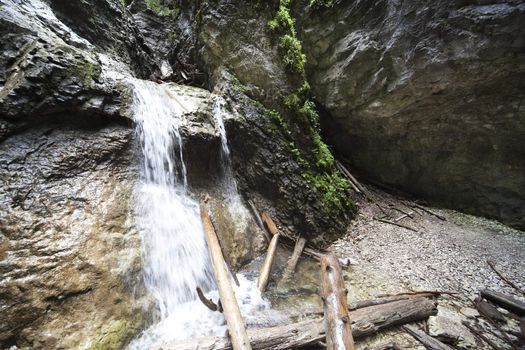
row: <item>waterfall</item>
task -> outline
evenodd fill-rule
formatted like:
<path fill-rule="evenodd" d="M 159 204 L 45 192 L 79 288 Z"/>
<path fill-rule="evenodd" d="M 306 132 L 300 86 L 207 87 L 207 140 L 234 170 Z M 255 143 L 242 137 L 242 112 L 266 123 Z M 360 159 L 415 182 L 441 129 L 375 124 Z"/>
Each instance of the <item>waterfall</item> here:
<path fill-rule="evenodd" d="M 192 198 L 188 191 L 188 182 L 183 154 L 183 144 L 179 129 L 184 108 L 174 95 L 168 92 L 167 87 L 151 82 L 133 80 L 133 111 L 137 134 L 142 152 L 142 178 L 136 189 L 136 216 L 137 224 L 142 233 L 143 265 L 145 287 L 155 300 L 158 314 L 155 322 L 128 346 L 130 350 L 146 349 L 172 340 L 185 339 L 211 335 L 222 335 L 227 330 L 222 314 L 208 310 L 197 298 L 196 287 L 201 287 L 213 300 L 218 300 L 218 293 L 215 288 L 197 201 Z M 254 316 L 254 311 L 269 308 L 269 303 L 260 297 L 253 281 L 249 281 L 239 273 L 240 287 L 234 287 L 242 313 L 248 319 Z M 240 202 L 235 181 L 231 175 L 230 163 L 224 165 L 228 197 Z M 220 122 L 217 126 L 223 139 L 223 150 L 229 163 L 229 152 L 220 110 Z"/>
<path fill-rule="evenodd" d="M 216 126 L 218 130 L 221 141 L 221 163 L 224 194 L 227 207 L 230 214 L 235 220 L 236 229 L 240 231 L 244 231 L 249 223 L 250 213 L 243 204 L 240 196 L 238 192 L 237 183 L 233 174 L 231 159 L 227 136 L 224 121 L 224 115 L 225 101 L 221 97 L 217 96 L 214 98 L 213 109 L 213 113 Z"/>

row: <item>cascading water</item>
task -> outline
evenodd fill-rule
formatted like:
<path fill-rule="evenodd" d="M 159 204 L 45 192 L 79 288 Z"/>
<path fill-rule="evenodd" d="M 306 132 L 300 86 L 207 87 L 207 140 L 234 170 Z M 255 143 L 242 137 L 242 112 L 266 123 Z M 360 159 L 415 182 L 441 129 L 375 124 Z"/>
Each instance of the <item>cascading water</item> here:
<path fill-rule="evenodd" d="M 137 222 L 142 232 L 143 261 L 145 286 L 156 302 L 159 321 L 147 329 L 128 346 L 130 350 L 149 348 L 169 341 L 211 335 L 223 335 L 226 329 L 222 314 L 208 310 L 197 298 L 196 291 L 197 286 L 208 292 L 207 295 L 217 301 L 219 295 L 214 289 L 213 275 L 201 223 L 198 203 L 188 194 L 186 170 L 183 155 L 183 146 L 179 130 L 182 114 L 182 106 L 166 87 L 150 82 L 134 80 L 133 110 L 143 157 L 143 170 L 142 179 L 136 191 L 137 211 Z M 237 275 L 242 286 L 234 288 L 242 312 L 248 324 L 255 310 L 268 309 L 270 304 L 261 298 L 253 281 L 249 281 L 241 275 Z M 221 113 L 219 127 L 224 146 L 226 142 Z M 236 193 L 236 185 L 234 179 L 228 179 L 224 182 L 233 185 L 227 192 Z M 226 170 L 225 178 L 231 177 L 231 170 Z M 223 149 L 229 160 L 229 149 Z"/>
<path fill-rule="evenodd" d="M 238 192 L 237 183 L 233 174 L 231 163 L 230 151 L 228 145 L 226 130 L 224 124 L 224 114 L 225 102 L 221 97 L 217 96 L 214 98 L 213 111 L 214 118 L 221 140 L 221 163 L 223 175 L 223 185 L 226 203 L 231 216 L 235 219 L 235 225 L 238 230 L 243 231 L 246 227 L 248 225 L 250 214 L 243 204 L 240 196 Z"/>

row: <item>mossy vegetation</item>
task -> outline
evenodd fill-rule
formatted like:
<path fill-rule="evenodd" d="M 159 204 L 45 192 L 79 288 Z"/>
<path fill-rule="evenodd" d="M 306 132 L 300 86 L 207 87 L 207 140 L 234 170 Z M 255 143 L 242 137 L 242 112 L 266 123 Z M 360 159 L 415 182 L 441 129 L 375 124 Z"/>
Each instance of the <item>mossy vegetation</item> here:
<path fill-rule="evenodd" d="M 159 15 L 167 17 L 168 16 L 174 19 L 178 18 L 179 13 L 179 9 L 176 5 L 173 0 L 145 0 L 147 7 Z"/>
<path fill-rule="evenodd" d="M 297 89 L 283 98 L 283 103 L 286 108 L 288 118 L 293 127 L 275 110 L 268 114 L 275 124 L 288 138 L 290 151 L 304 170 L 302 175 L 322 197 L 322 206 L 327 210 L 342 210 L 347 209 L 352 205 L 347 195 L 349 187 L 348 181 L 339 174 L 334 168 L 334 158 L 329 148 L 323 141 L 320 135 L 320 128 L 319 115 L 311 98 L 310 87 L 306 79 L 304 70 L 306 62 L 306 57 L 302 51 L 302 46 L 297 36 L 295 21 L 291 15 L 291 0 L 280 0 L 278 9 L 273 18 L 268 23 L 268 27 L 274 32 L 279 34 L 279 47 L 285 67 L 293 74 L 297 75 L 302 82 Z M 305 133 L 308 140 L 299 148 L 293 140 L 292 130 L 297 130 L 303 135 L 296 135 L 303 138 Z M 333 1 L 320 1 L 326 6 L 331 5 Z M 300 149 L 304 149 L 306 153 L 302 155 Z"/>
<path fill-rule="evenodd" d="M 335 0 L 310 0 L 310 4 L 308 4 L 312 7 L 332 7 L 334 4 Z"/>
<path fill-rule="evenodd" d="M 283 62 L 287 68 L 289 68 L 294 73 L 304 74 L 304 69 L 306 62 L 306 56 L 303 54 L 301 42 L 298 40 L 295 28 L 295 21 L 291 16 L 290 12 L 291 0 L 280 0 L 279 8 L 273 19 L 268 22 L 268 26 L 271 30 L 280 34 L 279 43 L 279 49 L 281 50 Z"/>

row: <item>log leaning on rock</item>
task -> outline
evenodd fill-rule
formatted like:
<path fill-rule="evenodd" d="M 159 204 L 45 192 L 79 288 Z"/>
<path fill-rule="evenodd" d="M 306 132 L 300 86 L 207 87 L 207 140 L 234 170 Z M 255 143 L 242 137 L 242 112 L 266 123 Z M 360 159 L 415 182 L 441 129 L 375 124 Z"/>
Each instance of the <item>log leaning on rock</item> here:
<path fill-rule="evenodd" d="M 326 345 L 328 350 L 355 350 L 350 320 L 347 303 L 347 291 L 345 287 L 340 265 L 336 257 L 332 255 L 328 255 L 321 258 L 322 294 L 326 331 Z"/>
<path fill-rule="evenodd" d="M 278 242 L 280 236 L 279 232 L 272 237 L 269 245 L 265 259 L 259 273 L 259 276 L 257 282 L 257 287 L 261 293 L 264 293 L 269 280 L 270 275 L 273 262 L 277 248 Z"/>
<path fill-rule="evenodd" d="M 264 213 L 262 215 L 262 219 L 264 223 L 268 230 L 273 236 L 270 242 L 265 259 L 261 268 L 259 272 L 259 276 L 257 282 L 257 287 L 262 294 L 264 292 L 268 283 L 270 274 L 278 243 L 280 235 L 275 224 L 268 214 Z"/>
<path fill-rule="evenodd" d="M 411 322 L 423 320 L 436 313 L 436 306 L 435 302 L 426 298 L 412 298 L 382 305 L 372 306 L 356 310 L 352 314 L 352 334 L 354 338 L 358 338 L 373 334 L 381 330 Z M 280 350 L 291 349 L 316 343 L 325 339 L 324 318 L 317 318 L 288 325 L 248 330 L 249 338 L 254 350 L 261 350 L 265 349 Z M 232 350 L 232 345 L 228 337 L 206 337 L 197 339 L 166 343 L 151 350 L 186 350 L 190 349 L 209 350 Z"/>
<path fill-rule="evenodd" d="M 251 346 L 235 295 L 229 277 L 222 251 L 206 205 L 207 200 L 205 196 L 201 196 L 200 205 L 201 218 L 203 225 L 216 281 L 224 314 L 227 324 L 232 346 L 234 350 L 251 350 Z"/>
<path fill-rule="evenodd" d="M 481 296 L 486 299 L 491 301 L 521 317 L 521 316 L 525 316 L 525 303 L 522 302 L 514 298 L 501 293 L 490 290 L 481 290 Z"/>
<path fill-rule="evenodd" d="M 294 273 L 298 262 L 301 255 L 304 249 L 306 242 L 306 238 L 300 237 L 297 241 L 294 248 L 292 255 L 288 261 L 281 278 L 278 284 L 282 285 L 288 282 L 288 281 Z"/>

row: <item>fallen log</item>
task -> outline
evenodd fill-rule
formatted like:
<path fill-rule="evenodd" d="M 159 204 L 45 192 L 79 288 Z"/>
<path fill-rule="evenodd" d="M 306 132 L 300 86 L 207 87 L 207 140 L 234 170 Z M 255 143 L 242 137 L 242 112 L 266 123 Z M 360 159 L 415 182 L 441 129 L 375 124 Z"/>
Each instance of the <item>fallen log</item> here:
<path fill-rule="evenodd" d="M 280 235 L 278 232 L 272 238 L 269 245 L 265 259 L 261 268 L 259 272 L 259 276 L 257 282 L 257 287 L 262 294 L 264 292 L 268 283 L 271 270 L 273 262 L 277 248 L 278 242 Z"/>
<path fill-rule="evenodd" d="M 525 303 L 522 302 L 514 298 L 501 293 L 490 290 L 481 290 L 481 296 L 486 299 L 491 301 L 508 310 L 520 316 L 525 316 Z"/>
<path fill-rule="evenodd" d="M 238 287 L 239 285 L 240 287 L 240 283 L 232 267 L 232 264 L 227 254 L 225 256 L 224 251 L 224 246 L 222 242 L 221 235 L 217 233 L 219 232 L 215 223 L 215 222 L 211 216 L 210 215 L 210 220 L 213 228 L 218 240 L 219 246 L 221 250 L 224 260 L 227 269 L 229 274 L 232 278 Z"/>
<path fill-rule="evenodd" d="M 347 291 L 345 287 L 340 265 L 336 257 L 332 255 L 328 255 L 321 258 L 322 292 L 322 296 L 326 329 L 326 342 L 328 350 L 338 349 L 343 350 L 347 349 L 351 350 L 355 350 L 352 334 L 350 319 L 348 312 L 347 301 Z"/>
<path fill-rule="evenodd" d="M 491 340 L 487 337 L 480 331 L 471 326 L 468 322 L 464 321 L 462 321 L 462 324 L 469 329 L 471 333 L 472 333 L 482 340 L 486 343 L 490 345 L 494 350 L 500 350 L 499 346 L 498 346 Z"/>
<path fill-rule="evenodd" d="M 277 226 L 276 226 L 274 222 L 269 215 L 265 212 L 263 212 L 261 216 L 264 226 L 272 236 L 276 235 L 278 232 Z"/>
<path fill-rule="evenodd" d="M 352 312 L 352 334 L 354 338 L 358 338 L 373 334 L 381 330 L 411 322 L 423 320 L 436 313 L 436 304 L 432 301 L 425 298 L 414 298 L 393 302 L 388 304 L 368 307 Z M 325 339 L 324 318 L 318 318 L 288 325 L 248 330 L 249 338 L 254 350 L 261 350 L 265 349 L 280 350 L 291 349 L 316 343 Z M 161 345 L 151 350 L 186 350 L 190 349 L 209 350 L 231 350 L 232 346 L 228 337 L 219 336 L 172 342 Z"/>
<path fill-rule="evenodd" d="M 297 241 L 294 248 L 292 255 L 288 261 L 281 278 L 279 282 L 280 285 L 287 283 L 290 278 L 294 273 L 299 259 L 304 249 L 306 242 L 306 238 L 300 237 Z"/>
<path fill-rule="evenodd" d="M 261 229 L 262 230 L 266 240 L 269 242 L 271 238 L 264 226 L 263 222 L 259 213 L 252 200 L 248 200 L 248 203 L 254 218 L 257 224 Z"/>
<path fill-rule="evenodd" d="M 359 182 L 348 170 L 340 161 L 337 160 L 335 161 L 336 165 L 343 174 L 355 188 L 356 192 L 365 194 L 365 196 L 369 196 L 366 189 Z"/>
<path fill-rule="evenodd" d="M 251 346 L 235 295 L 229 277 L 225 262 L 220 245 L 206 206 L 207 200 L 205 196 L 201 194 L 200 206 L 201 218 L 208 246 L 210 257 L 212 264 L 222 306 L 232 344 L 233 350 L 251 350 Z"/>
<path fill-rule="evenodd" d="M 489 319 L 500 322 L 504 322 L 505 318 L 502 313 L 498 311 L 496 307 L 492 304 L 478 297 L 474 302 L 474 304 L 479 313 Z"/>
<path fill-rule="evenodd" d="M 365 300 L 354 302 L 348 304 L 348 308 L 350 311 L 370 306 L 379 305 L 390 303 L 395 301 L 404 300 L 417 297 L 433 297 L 437 294 L 430 292 L 422 292 L 424 293 L 412 294 L 403 294 L 383 297 L 376 299 Z"/>
<path fill-rule="evenodd" d="M 345 176 L 348 181 L 350 185 L 356 193 L 362 193 L 362 192 L 356 184 L 352 181 L 352 177 L 349 176 L 350 173 L 345 172 L 346 169 L 344 167 L 340 162 L 336 160 L 335 165 L 336 163 L 336 168 Z"/>
<path fill-rule="evenodd" d="M 404 330 L 415 338 L 425 346 L 429 350 L 454 350 L 453 348 L 430 336 L 429 335 L 413 326 L 407 325 L 402 327 Z"/>

